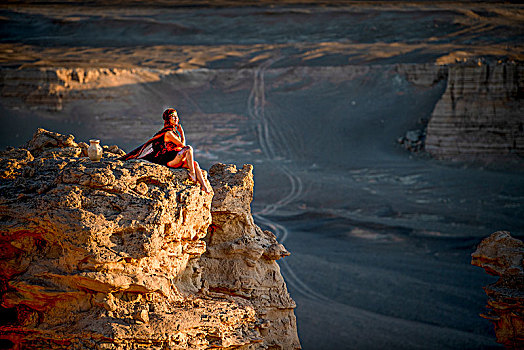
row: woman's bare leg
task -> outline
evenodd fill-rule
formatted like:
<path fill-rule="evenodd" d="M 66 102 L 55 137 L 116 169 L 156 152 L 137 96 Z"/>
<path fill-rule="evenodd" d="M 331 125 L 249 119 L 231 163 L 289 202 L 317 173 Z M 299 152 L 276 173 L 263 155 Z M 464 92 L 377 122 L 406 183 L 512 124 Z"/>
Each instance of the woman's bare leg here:
<path fill-rule="evenodd" d="M 187 168 L 189 171 L 189 175 L 192 180 L 196 182 L 197 181 L 197 177 L 195 173 L 194 163 L 193 158 L 193 150 L 191 146 L 187 146 L 189 147 L 183 150 L 183 151 L 178 153 L 176 157 L 171 161 L 167 163 L 167 165 L 173 167 L 177 165 L 182 162 L 181 166 Z"/>
<path fill-rule="evenodd" d="M 173 166 L 177 165 L 182 162 L 181 166 L 187 168 L 189 171 L 189 175 L 194 182 L 198 181 L 205 193 L 210 193 L 210 189 L 207 185 L 205 181 L 200 167 L 198 162 L 194 161 L 193 150 L 191 146 L 187 146 L 189 147 L 183 151 L 185 152 L 180 152 L 173 160 L 167 163 L 168 166 Z"/>
<path fill-rule="evenodd" d="M 197 178 L 195 172 L 194 159 L 193 152 L 193 148 L 190 146 L 189 145 L 185 152 L 186 157 L 186 161 L 189 171 L 189 175 L 192 179 L 192 180 L 196 182 L 197 180 Z"/>
<path fill-rule="evenodd" d="M 194 167 L 197 178 L 202 188 L 206 193 L 210 193 L 210 190 L 205 182 L 201 169 L 197 161 L 194 162 Z"/>

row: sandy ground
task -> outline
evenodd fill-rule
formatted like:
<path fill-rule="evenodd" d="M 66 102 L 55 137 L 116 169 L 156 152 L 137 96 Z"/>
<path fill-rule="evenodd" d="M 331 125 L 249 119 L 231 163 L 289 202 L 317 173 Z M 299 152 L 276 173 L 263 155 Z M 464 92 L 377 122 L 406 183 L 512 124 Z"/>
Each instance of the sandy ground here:
<path fill-rule="evenodd" d="M 201 8 L 195 9 L 190 7 L 168 8 L 155 6 L 155 1 L 140 5 L 121 7 L 112 2 L 102 6 L 81 6 L 77 3 L 34 5 L 35 2 L 11 1 L 0 5 L 0 64 L 21 66 L 34 65 L 43 66 L 58 65 L 126 67 L 131 66 L 172 69 L 253 67 L 270 58 L 279 57 L 278 66 L 368 64 L 409 62 L 413 63 L 436 62 L 443 64 L 478 56 L 523 60 L 522 36 L 524 11 L 520 5 L 483 2 L 344 2 L 333 2 L 338 6 L 248 7 Z"/>
<path fill-rule="evenodd" d="M 522 238 L 524 223 L 524 178 L 520 170 L 438 162 L 423 156 L 412 156 L 396 145 L 396 139 L 428 118 L 445 88 L 445 80 L 428 87 L 413 86 L 398 69 L 396 63 L 443 63 L 479 55 L 488 60 L 509 60 L 522 58 L 522 8 L 517 5 L 448 3 L 388 4 L 353 3 L 335 7 L 158 8 L 154 6 L 112 7 L 2 5 L 0 13 L 0 62 L 2 69 L 63 66 L 76 67 L 116 67 L 141 69 L 159 77 L 128 84 L 91 88 L 65 100 L 61 111 L 49 111 L 43 106 L 14 105 L 4 94 L 0 102 L 1 146 L 19 145 L 39 127 L 75 134 L 80 141 L 97 137 L 105 144 L 117 143 L 129 151 L 161 128 L 160 114 L 166 106 L 177 106 L 190 143 L 197 149 L 197 157 L 205 169 L 217 161 L 255 164 L 255 199 L 252 206 L 258 224 L 275 232 L 293 255 L 279 262 L 290 291 L 297 304 L 296 315 L 303 349 L 472 349 L 497 347 L 490 322 L 480 318 L 486 299 L 481 287 L 494 280 L 469 262 L 476 243 L 494 231 L 504 229 Z"/>

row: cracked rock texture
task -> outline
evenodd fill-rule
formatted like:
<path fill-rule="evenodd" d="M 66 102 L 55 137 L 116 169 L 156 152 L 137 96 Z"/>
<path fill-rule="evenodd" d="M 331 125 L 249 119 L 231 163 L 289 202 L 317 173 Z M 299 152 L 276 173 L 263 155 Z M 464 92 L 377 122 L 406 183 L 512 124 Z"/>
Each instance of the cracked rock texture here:
<path fill-rule="evenodd" d="M 524 242 L 514 238 L 506 231 L 498 231 L 482 241 L 472 255 L 472 264 L 484 268 L 486 272 L 500 278 L 494 283 L 483 288 L 488 296 L 488 313 L 480 315 L 489 320 L 494 324 L 497 341 L 512 349 L 524 349 Z"/>
<path fill-rule="evenodd" d="M 104 147 L 104 158 L 99 162 L 91 162 L 86 156 L 87 144 L 75 142 L 73 137 L 39 129 L 25 147 L 0 152 L 0 281 L 1 309 L 0 337 L 2 344 L 23 349 L 204 349 L 211 348 L 270 349 L 300 349 L 293 310 L 294 306 L 275 260 L 289 254 L 268 231 L 263 232 L 253 222 L 249 207 L 253 189 L 252 166 L 237 170 L 234 166 L 214 165 L 210 174 L 215 196 L 203 193 L 189 178 L 185 169 L 173 169 L 142 161 L 121 162 L 115 158 L 123 152 L 116 146 Z"/>

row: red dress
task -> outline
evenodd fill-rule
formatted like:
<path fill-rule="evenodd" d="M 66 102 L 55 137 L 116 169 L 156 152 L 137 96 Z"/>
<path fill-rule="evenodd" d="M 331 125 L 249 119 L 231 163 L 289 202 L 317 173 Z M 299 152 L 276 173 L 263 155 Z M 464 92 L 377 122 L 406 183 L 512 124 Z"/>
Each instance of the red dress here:
<path fill-rule="evenodd" d="M 169 141 L 165 142 L 165 134 L 169 131 L 179 132 L 171 125 L 165 127 L 157 133 L 152 138 L 142 145 L 125 155 L 119 158 L 120 160 L 139 159 L 143 159 L 155 163 L 167 166 L 167 163 L 173 160 L 177 156 L 179 152 L 189 147 L 184 147 L 178 146 L 174 143 Z M 183 166 L 183 162 L 182 161 L 171 167 L 175 168 Z"/>

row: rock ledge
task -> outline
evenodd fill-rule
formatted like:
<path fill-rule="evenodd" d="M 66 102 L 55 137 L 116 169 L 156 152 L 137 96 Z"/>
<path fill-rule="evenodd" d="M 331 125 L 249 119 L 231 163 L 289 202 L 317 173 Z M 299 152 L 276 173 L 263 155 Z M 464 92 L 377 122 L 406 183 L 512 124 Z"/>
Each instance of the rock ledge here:
<path fill-rule="evenodd" d="M 16 347 L 46 349 L 227 349 L 300 349 L 292 301 L 275 260 L 289 254 L 269 231 L 263 231 L 254 224 L 249 207 L 253 193 L 252 166 L 246 165 L 241 169 L 221 164 L 211 167 L 210 176 L 215 195 L 203 193 L 189 178 L 185 169 L 173 169 L 142 161 L 120 162 L 116 157 L 123 152 L 115 146 L 106 147 L 102 162 L 92 162 L 84 156 L 87 145 L 76 143 L 72 135 L 66 136 L 39 129 L 25 147 L 0 152 L 0 282 L 1 310 L 0 339 Z"/>

